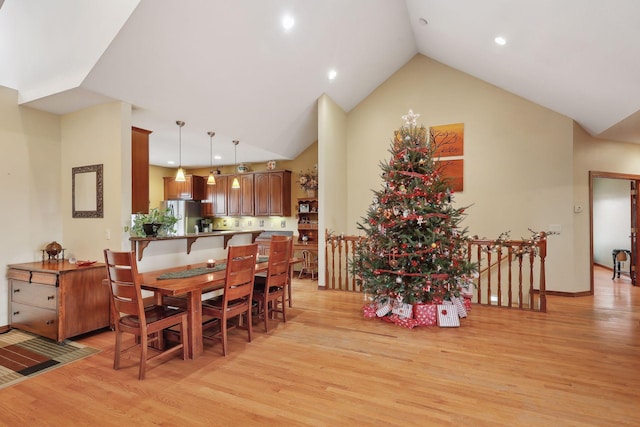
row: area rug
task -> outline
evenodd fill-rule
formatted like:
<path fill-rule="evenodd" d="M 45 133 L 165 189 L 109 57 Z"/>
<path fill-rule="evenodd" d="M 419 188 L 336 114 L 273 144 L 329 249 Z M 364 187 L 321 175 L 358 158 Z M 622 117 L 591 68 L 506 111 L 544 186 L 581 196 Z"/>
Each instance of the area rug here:
<path fill-rule="evenodd" d="M 19 382 L 36 375 L 57 368 L 99 352 L 99 350 L 74 342 L 67 340 L 60 344 L 48 339 L 18 330 L 14 329 L 0 335 L 0 389 Z"/>

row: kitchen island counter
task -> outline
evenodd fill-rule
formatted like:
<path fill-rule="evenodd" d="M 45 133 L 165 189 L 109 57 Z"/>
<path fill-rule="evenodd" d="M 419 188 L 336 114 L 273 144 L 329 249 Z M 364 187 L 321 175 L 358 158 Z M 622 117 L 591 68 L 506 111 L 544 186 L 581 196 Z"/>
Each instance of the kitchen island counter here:
<path fill-rule="evenodd" d="M 186 251 L 188 255 L 191 251 L 191 247 L 196 240 L 200 238 L 217 237 L 224 237 L 224 248 L 226 249 L 229 240 L 234 236 L 240 234 L 252 234 L 252 244 L 263 231 L 264 230 L 215 230 L 211 232 L 191 233 L 180 236 L 139 237 L 130 237 L 132 251 L 136 252 L 138 261 L 142 260 L 144 250 L 150 243 L 155 241 L 178 240 L 182 239 L 186 240 Z"/>

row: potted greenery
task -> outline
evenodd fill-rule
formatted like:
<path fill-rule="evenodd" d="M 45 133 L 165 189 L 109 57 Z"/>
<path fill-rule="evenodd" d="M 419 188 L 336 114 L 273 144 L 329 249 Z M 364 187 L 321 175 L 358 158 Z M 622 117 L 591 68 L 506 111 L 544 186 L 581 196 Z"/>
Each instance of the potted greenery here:
<path fill-rule="evenodd" d="M 171 213 L 171 209 L 168 208 L 164 210 L 156 208 L 151 208 L 148 214 L 136 214 L 131 229 L 131 235 L 138 237 L 148 237 L 165 236 L 175 231 L 174 228 L 179 219 Z"/>

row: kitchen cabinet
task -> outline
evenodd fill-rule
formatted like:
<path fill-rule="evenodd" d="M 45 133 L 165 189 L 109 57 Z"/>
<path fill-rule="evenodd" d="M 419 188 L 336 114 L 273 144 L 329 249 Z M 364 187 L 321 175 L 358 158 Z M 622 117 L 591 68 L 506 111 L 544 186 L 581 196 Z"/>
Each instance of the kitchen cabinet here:
<path fill-rule="evenodd" d="M 230 216 L 254 216 L 254 174 L 250 173 L 245 174 L 233 175 L 228 175 L 227 196 L 227 214 Z M 238 178 L 241 187 L 237 189 L 232 188 L 234 176 Z"/>
<path fill-rule="evenodd" d="M 8 265 L 7 277 L 9 282 L 11 327 L 27 331 L 61 342 L 68 338 L 110 326 L 110 289 L 102 283 L 106 276 L 105 264 L 98 263 L 82 267 L 64 260 L 62 261 L 47 261 Z"/>
<path fill-rule="evenodd" d="M 202 217 L 223 216 L 227 216 L 227 206 L 228 176 L 224 175 L 216 175 L 216 185 L 206 185 L 206 196 L 205 201 L 202 205 Z"/>
<path fill-rule="evenodd" d="M 254 185 L 255 189 L 254 194 L 255 212 L 255 216 L 291 216 L 291 171 L 274 171 L 272 172 L 266 172 L 254 173 Z"/>
<path fill-rule="evenodd" d="M 291 171 L 254 172 L 234 175 L 216 175 L 216 185 L 210 186 L 205 184 L 205 203 L 202 204 L 204 217 L 219 216 L 291 216 Z M 239 180 L 240 188 L 235 190 L 231 187 L 235 176 Z"/>
<path fill-rule="evenodd" d="M 203 176 L 190 175 L 186 175 L 186 180 L 183 182 L 179 182 L 175 181 L 175 177 L 164 177 L 164 200 L 202 200 L 206 199 L 206 192 L 205 188 L 206 184 L 206 180 Z"/>
<path fill-rule="evenodd" d="M 216 178 L 217 184 L 214 189 L 213 202 L 213 214 L 216 216 L 226 216 L 228 211 L 227 208 L 227 203 L 228 181 L 229 176 L 219 176 Z"/>
<path fill-rule="evenodd" d="M 132 158 L 131 162 L 132 170 L 132 213 L 148 213 L 149 207 L 149 135 L 153 132 L 140 128 L 132 127 L 132 141 L 131 150 Z"/>

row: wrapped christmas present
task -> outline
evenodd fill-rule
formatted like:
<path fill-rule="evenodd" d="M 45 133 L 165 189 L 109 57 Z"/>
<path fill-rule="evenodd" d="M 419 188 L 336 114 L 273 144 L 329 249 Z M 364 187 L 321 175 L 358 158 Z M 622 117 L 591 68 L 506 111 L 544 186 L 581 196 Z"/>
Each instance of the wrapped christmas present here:
<path fill-rule="evenodd" d="M 439 327 L 459 327 L 460 323 L 459 316 L 455 304 L 441 304 L 437 306 L 437 321 Z"/>
<path fill-rule="evenodd" d="M 453 296 L 452 295 L 451 300 L 457 308 L 458 314 L 460 318 L 464 318 L 467 317 L 467 313 L 461 298 Z"/>
<path fill-rule="evenodd" d="M 379 317 L 383 317 L 387 315 L 392 309 L 392 302 L 390 299 L 386 299 L 379 302 L 378 302 L 377 306 L 376 315 Z"/>
<path fill-rule="evenodd" d="M 413 304 L 413 310 L 414 318 L 418 325 L 427 326 L 433 326 L 437 324 L 437 306 L 433 304 Z"/>
<path fill-rule="evenodd" d="M 395 321 L 395 324 L 403 327 L 411 329 L 419 325 L 416 319 L 410 318 L 403 318 L 398 316 Z"/>
<path fill-rule="evenodd" d="M 465 283 L 467 284 L 460 286 L 459 291 L 460 291 L 460 295 L 465 298 L 472 298 L 473 296 L 473 284 L 469 283 Z"/>
<path fill-rule="evenodd" d="M 399 318 L 399 316 L 395 314 L 391 314 L 393 315 L 382 317 L 382 320 L 387 322 L 390 323 L 396 323 L 396 322 Z"/>
<path fill-rule="evenodd" d="M 377 316 L 376 313 L 376 306 L 373 304 L 363 305 L 363 314 L 365 318 L 373 318 Z"/>
<path fill-rule="evenodd" d="M 393 314 L 397 314 L 400 318 L 413 318 L 413 307 L 411 304 L 403 303 L 401 298 L 395 299 L 395 302 L 392 311 Z"/>

